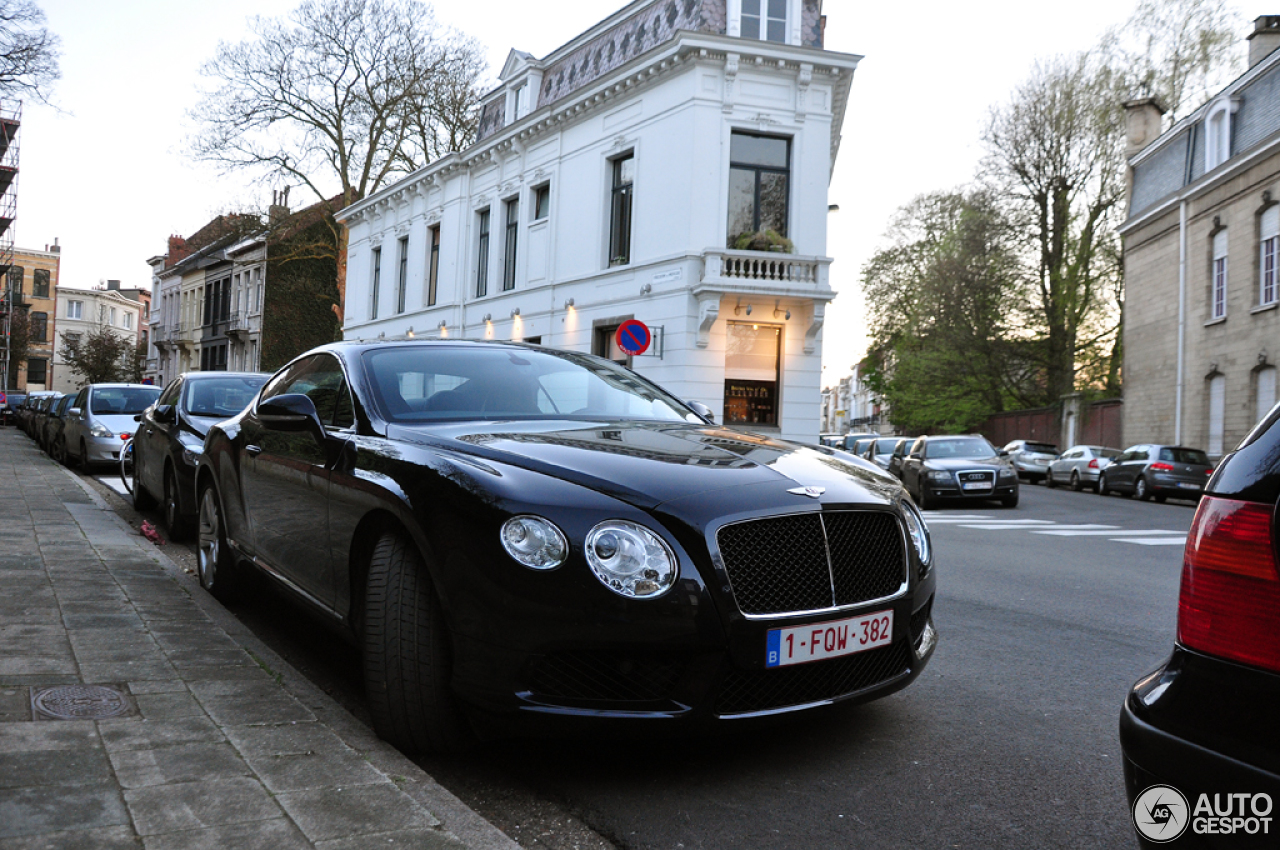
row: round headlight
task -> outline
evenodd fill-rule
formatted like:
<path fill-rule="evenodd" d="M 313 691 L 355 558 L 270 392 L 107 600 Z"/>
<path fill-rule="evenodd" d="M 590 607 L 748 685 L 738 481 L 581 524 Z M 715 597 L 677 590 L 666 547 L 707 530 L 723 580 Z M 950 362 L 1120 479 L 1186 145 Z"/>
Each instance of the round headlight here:
<path fill-rule="evenodd" d="M 516 516 L 502 525 L 501 538 L 505 550 L 519 563 L 532 569 L 543 570 L 553 569 L 564 562 L 568 549 L 566 538 L 556 526 L 547 520 L 534 516 Z"/>
<path fill-rule="evenodd" d="M 931 556 L 931 544 L 928 531 L 922 517 L 914 505 L 904 499 L 901 504 L 903 518 L 909 535 L 922 565 L 926 567 L 930 564 Z"/>
<path fill-rule="evenodd" d="M 608 520 L 597 525 L 586 537 L 585 551 L 588 562 L 597 578 L 614 592 L 628 598 L 654 598 L 663 594 L 673 585 L 678 572 L 675 556 L 665 542 L 655 534 L 642 526 L 624 520 Z"/>

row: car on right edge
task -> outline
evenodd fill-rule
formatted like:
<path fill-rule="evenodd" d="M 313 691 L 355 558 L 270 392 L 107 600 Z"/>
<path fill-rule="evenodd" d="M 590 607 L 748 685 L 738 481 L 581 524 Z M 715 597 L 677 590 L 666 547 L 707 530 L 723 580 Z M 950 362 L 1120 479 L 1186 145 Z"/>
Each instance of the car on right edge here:
<path fill-rule="evenodd" d="M 1280 827 L 1270 809 L 1280 798 L 1280 729 L 1275 712 L 1280 700 L 1280 438 L 1280 404 L 1261 421 L 1234 452 L 1225 457 L 1209 481 L 1190 528 L 1184 552 L 1175 644 L 1170 659 L 1132 686 L 1121 711 L 1120 730 L 1127 793 L 1143 847 L 1166 842 L 1175 837 L 1164 815 L 1184 819 L 1176 847 L 1275 846 Z M 1268 835 L 1249 828 L 1249 818 L 1272 817 Z M 1148 803 L 1168 805 L 1153 818 Z M 1206 814 L 1200 795 L 1218 805 Z"/>

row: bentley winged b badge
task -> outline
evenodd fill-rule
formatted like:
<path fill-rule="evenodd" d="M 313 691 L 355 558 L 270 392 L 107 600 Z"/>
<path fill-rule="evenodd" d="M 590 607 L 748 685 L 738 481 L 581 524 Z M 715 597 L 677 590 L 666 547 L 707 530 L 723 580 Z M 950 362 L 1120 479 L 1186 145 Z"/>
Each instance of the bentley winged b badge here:
<path fill-rule="evenodd" d="M 787 492 L 799 495 L 804 495 L 816 499 L 821 497 L 826 491 L 826 487 L 812 486 L 805 486 L 789 489 Z"/>

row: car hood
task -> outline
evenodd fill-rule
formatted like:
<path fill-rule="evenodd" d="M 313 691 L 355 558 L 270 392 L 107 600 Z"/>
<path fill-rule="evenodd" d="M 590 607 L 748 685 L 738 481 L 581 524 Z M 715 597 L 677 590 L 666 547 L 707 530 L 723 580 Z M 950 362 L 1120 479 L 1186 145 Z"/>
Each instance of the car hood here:
<path fill-rule="evenodd" d="M 759 485 L 794 504 L 891 503 L 901 495 L 901 484 L 870 464 L 838 450 L 803 445 L 755 434 L 715 427 L 680 423 L 619 422 L 519 421 L 418 426 L 390 425 L 387 438 L 419 443 L 511 464 L 586 486 L 649 510 L 671 500 L 708 496 L 727 489 Z M 805 487 L 822 489 L 796 493 L 785 492 Z"/>
<path fill-rule="evenodd" d="M 985 458 L 948 458 L 926 459 L 925 466 L 930 469 L 954 471 L 987 467 L 1006 467 L 1010 466 L 1005 460 L 997 456 L 992 456 Z"/>
<path fill-rule="evenodd" d="M 116 435 L 123 434 L 133 434 L 140 425 L 134 418 L 134 414 L 92 414 L 93 420 L 103 425 Z"/>

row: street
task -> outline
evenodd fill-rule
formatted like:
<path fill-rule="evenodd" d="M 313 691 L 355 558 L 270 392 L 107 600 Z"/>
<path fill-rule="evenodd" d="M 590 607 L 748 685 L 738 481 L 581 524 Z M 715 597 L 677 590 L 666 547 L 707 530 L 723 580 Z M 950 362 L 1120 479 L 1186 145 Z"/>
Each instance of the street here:
<path fill-rule="evenodd" d="M 427 771 L 526 847 L 724 848 L 901 847 L 1133 847 L 1133 832 L 1124 799 L 1116 723 L 1125 689 L 1166 655 L 1174 637 L 1182 542 L 1194 512 L 1193 502 L 1149 503 L 1023 484 L 1021 507 L 951 506 L 928 513 L 940 579 L 934 614 L 940 633 L 939 651 L 916 684 L 885 700 L 711 737 L 665 736 L 660 729 L 636 740 L 500 740 L 462 756 L 421 759 Z M 260 600 L 233 611 L 246 625 L 358 716 L 363 716 L 358 654 L 335 638 L 319 637 L 306 615 Z"/>

